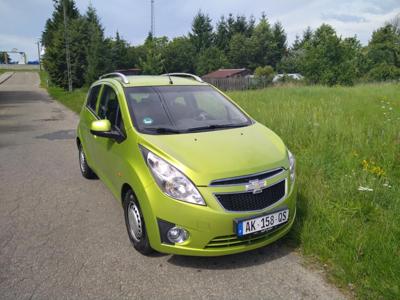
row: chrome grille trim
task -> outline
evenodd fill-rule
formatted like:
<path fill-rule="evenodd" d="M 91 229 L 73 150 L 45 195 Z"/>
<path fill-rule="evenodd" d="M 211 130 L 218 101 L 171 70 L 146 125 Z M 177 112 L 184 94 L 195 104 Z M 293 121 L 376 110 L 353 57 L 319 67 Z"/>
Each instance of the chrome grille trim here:
<path fill-rule="evenodd" d="M 239 183 L 224 183 L 224 182 L 243 179 L 243 180 L 256 176 L 260 176 L 259 180 L 264 180 L 268 179 L 273 178 L 282 174 L 286 170 L 282 167 L 278 168 L 251 174 L 247 175 L 232 177 L 222 179 L 212 180 L 209 185 L 213 187 L 218 186 L 223 186 L 227 187 L 232 186 L 242 186 L 248 184 L 248 180 L 247 182 Z M 279 170 L 279 173 L 276 173 L 270 176 L 268 176 L 268 172 L 269 173 L 274 172 Z M 266 174 L 267 176 L 263 177 L 261 175 Z"/>

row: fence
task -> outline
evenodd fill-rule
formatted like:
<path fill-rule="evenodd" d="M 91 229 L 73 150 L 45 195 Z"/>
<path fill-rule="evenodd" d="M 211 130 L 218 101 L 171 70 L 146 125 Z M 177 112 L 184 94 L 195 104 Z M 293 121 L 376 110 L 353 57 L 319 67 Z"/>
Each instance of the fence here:
<path fill-rule="evenodd" d="M 203 80 L 217 87 L 217 88 L 225 91 L 230 90 L 241 90 L 254 89 L 265 88 L 269 84 L 268 80 L 260 78 L 242 77 L 235 78 L 203 78 Z"/>

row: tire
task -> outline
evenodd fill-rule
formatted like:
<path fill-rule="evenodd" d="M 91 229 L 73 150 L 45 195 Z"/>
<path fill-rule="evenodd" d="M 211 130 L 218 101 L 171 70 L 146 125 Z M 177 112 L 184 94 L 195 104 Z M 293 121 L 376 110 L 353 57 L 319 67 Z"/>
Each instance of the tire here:
<path fill-rule="evenodd" d="M 134 248 L 139 252 L 144 255 L 148 255 L 154 252 L 150 245 L 143 216 L 138 202 L 133 192 L 130 190 L 125 194 L 123 203 L 125 222 L 129 238 Z"/>
<path fill-rule="evenodd" d="M 84 177 L 88 179 L 96 179 L 97 177 L 95 173 L 93 171 L 89 166 L 86 159 L 86 156 L 83 149 L 82 145 L 80 144 L 78 148 L 79 156 L 79 164 L 82 175 Z"/>

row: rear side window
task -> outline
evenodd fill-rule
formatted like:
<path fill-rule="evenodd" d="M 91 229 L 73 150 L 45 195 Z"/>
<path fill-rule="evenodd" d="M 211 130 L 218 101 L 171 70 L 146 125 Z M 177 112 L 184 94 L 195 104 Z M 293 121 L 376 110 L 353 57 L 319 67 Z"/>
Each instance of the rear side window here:
<path fill-rule="evenodd" d="M 87 101 L 87 106 L 94 112 L 96 111 L 96 107 L 97 99 L 99 94 L 100 88 L 102 86 L 98 85 L 96 86 L 95 86 L 90 89 Z"/>

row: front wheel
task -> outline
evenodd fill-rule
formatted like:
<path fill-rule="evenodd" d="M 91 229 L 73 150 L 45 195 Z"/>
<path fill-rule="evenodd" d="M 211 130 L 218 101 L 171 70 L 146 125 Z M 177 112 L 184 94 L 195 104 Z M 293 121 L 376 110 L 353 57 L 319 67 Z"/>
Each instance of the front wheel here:
<path fill-rule="evenodd" d="M 88 179 L 96 179 L 97 177 L 95 173 L 93 171 L 89 166 L 87 162 L 85 152 L 84 154 L 83 146 L 80 144 L 78 149 L 79 153 L 79 163 L 82 176 Z"/>
<path fill-rule="evenodd" d="M 138 202 L 133 192 L 129 190 L 125 195 L 123 204 L 126 227 L 127 229 L 129 238 L 134 248 L 139 252 L 145 255 L 149 255 L 154 251 L 151 247 L 148 238 L 145 224 L 143 216 Z"/>

